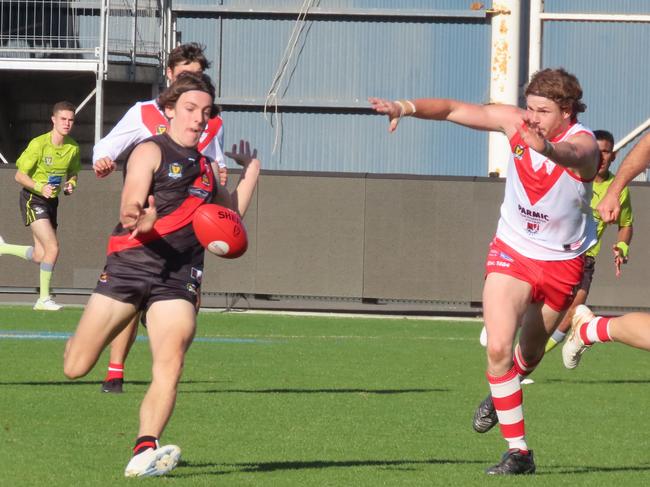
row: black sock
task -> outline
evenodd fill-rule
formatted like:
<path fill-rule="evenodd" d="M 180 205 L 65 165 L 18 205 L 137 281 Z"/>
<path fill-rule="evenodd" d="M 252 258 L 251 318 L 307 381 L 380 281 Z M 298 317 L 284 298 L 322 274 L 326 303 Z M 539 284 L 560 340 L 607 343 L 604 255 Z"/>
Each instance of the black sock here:
<path fill-rule="evenodd" d="M 133 450 L 133 454 L 134 456 L 139 454 L 150 448 L 157 449 L 157 438 L 152 436 L 142 436 L 137 438 Z"/>

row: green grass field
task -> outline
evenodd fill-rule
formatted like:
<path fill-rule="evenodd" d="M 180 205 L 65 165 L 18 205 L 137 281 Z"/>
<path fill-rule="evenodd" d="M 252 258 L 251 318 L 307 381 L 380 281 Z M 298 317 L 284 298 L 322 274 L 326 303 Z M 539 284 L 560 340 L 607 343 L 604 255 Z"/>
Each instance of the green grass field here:
<path fill-rule="evenodd" d="M 150 376 L 150 359 L 146 340 L 138 340 L 126 365 L 126 392 L 120 396 L 99 393 L 107 359 L 105 355 L 88 378 L 69 383 L 62 374 L 63 335 L 73 332 L 82 309 L 66 309 L 57 313 L 33 312 L 29 307 L 0 307 L 0 466 L 0 485 L 65 486 L 158 482 L 173 485 L 369 486 L 434 485 L 569 485 L 610 486 L 647 485 L 650 480 L 648 393 L 648 354 L 611 343 L 587 353 L 577 371 L 563 369 L 559 350 L 550 353 L 532 377 L 536 383 L 524 387 L 528 440 L 536 455 L 538 475 L 524 478 L 488 478 L 482 470 L 496 462 L 507 447 L 496 429 L 481 436 L 471 430 L 472 411 L 487 393 L 484 351 L 477 341 L 481 323 L 470 321 L 288 316 L 200 312 L 197 339 L 190 350 L 175 412 L 161 442 L 178 444 L 183 449 L 183 461 L 169 477 L 157 479 L 124 479 L 123 474 L 137 430 L 138 407 Z"/>

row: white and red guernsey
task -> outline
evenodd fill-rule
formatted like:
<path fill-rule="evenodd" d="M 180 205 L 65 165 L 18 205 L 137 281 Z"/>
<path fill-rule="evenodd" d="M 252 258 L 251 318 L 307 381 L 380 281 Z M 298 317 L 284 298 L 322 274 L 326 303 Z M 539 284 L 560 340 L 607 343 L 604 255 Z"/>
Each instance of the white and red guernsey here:
<path fill-rule="evenodd" d="M 161 134 L 168 129 L 168 121 L 163 112 L 158 107 L 155 99 L 144 102 L 139 102 L 132 106 L 112 130 L 93 147 L 93 165 L 99 158 L 108 157 L 115 162 L 121 154 L 128 153 L 136 144 L 152 136 Z M 221 167 L 226 166 L 222 149 L 223 145 L 223 123 L 222 118 L 218 115 L 210 119 L 201 136 L 198 147 L 199 152 L 210 160 L 216 162 Z"/>
<path fill-rule="evenodd" d="M 592 180 L 584 180 L 566 168 L 555 163 L 528 147 L 517 132 L 510 140 L 511 154 L 507 173 L 505 195 L 501 208 L 496 237 L 518 252 L 527 257 L 538 260 L 567 260 L 583 254 L 596 242 L 596 226 L 590 205 L 592 194 Z M 561 142 L 573 135 L 583 132 L 593 135 L 590 130 L 578 123 L 574 123 L 563 133 L 550 141 L 554 143 Z"/>

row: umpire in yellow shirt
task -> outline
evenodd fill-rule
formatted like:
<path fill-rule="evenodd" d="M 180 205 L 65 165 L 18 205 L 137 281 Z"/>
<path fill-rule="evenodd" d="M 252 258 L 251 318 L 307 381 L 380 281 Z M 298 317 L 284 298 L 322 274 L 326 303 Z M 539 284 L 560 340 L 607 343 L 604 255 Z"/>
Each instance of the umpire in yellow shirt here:
<path fill-rule="evenodd" d="M 20 206 L 25 225 L 31 228 L 34 240 L 34 246 L 11 245 L 6 243 L 0 236 L 0 255 L 11 255 L 40 264 L 40 296 L 34 306 L 35 310 L 55 311 L 61 309 L 61 305 L 56 304 L 50 295 L 50 283 L 53 269 L 59 255 L 59 243 L 56 235 L 58 198 L 61 191 L 70 195 L 75 189 L 80 168 L 80 148 L 76 141 L 68 135 L 74 124 L 76 106 L 64 100 L 54 105 L 51 118 L 53 126 L 52 131 L 32 139 L 26 149 L 17 160 L 17 171 L 14 179 L 23 187 L 20 196 Z"/>

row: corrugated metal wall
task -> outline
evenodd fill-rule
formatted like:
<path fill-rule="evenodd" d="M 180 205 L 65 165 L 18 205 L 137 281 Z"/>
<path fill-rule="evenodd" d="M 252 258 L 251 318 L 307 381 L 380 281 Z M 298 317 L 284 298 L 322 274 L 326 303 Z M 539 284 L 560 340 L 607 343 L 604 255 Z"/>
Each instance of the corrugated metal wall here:
<path fill-rule="evenodd" d="M 542 62 L 544 66 L 563 66 L 578 76 L 584 91 L 584 99 L 589 108 L 580 118 L 589 128 L 610 130 L 618 141 L 650 117 L 650 98 L 647 92 L 647 85 L 650 78 L 650 64 L 647 59 L 647 50 L 650 45 L 650 23 L 585 22 L 549 20 L 544 22 Z M 545 13 L 650 14 L 650 3 L 646 0 L 571 0 L 545 0 Z M 616 161 L 612 166 L 615 171 L 638 138 L 620 151 Z"/>
<path fill-rule="evenodd" d="M 230 144 L 242 137 L 251 139 L 259 149 L 265 168 L 284 170 L 332 171 L 453 175 L 485 175 L 487 170 L 487 134 L 474 132 L 447 124 L 430 124 L 406 120 L 403 129 L 389 137 L 386 118 L 370 115 L 367 96 L 396 97 L 418 97 L 435 95 L 484 102 L 488 100 L 489 76 L 490 25 L 483 12 L 470 11 L 469 2 L 447 1 L 404 1 L 399 3 L 399 17 L 382 17 L 386 9 L 395 9 L 395 1 L 359 1 L 321 1 L 318 8 L 339 11 L 307 22 L 295 50 L 296 60 L 290 64 L 279 94 L 280 118 L 275 118 L 273 105 L 268 108 L 274 127 L 261 115 L 265 99 L 293 29 L 301 1 L 234 1 L 221 3 L 225 8 L 296 9 L 296 13 L 281 15 L 268 13 L 250 14 L 227 12 L 196 13 L 183 10 L 188 5 L 202 5 L 209 9 L 208 2 L 186 2 L 172 5 L 177 12 L 177 27 L 183 42 L 196 41 L 206 44 L 208 55 L 215 61 L 210 73 L 218 82 L 226 129 L 226 143 Z M 369 17 L 358 16 L 359 9 L 368 9 Z"/>
<path fill-rule="evenodd" d="M 185 0 L 173 4 L 182 41 L 196 40 L 208 46 L 208 54 L 215 62 L 210 74 L 218 79 L 219 92 L 224 109 L 227 145 L 241 137 L 252 139 L 268 169 L 445 175 L 485 175 L 487 170 L 487 134 L 448 125 L 407 120 L 395 135 L 386 135 L 386 120 L 366 112 L 366 98 L 371 95 L 391 98 L 428 96 L 451 97 L 479 103 L 489 99 L 490 22 L 484 11 L 472 12 L 469 1 L 451 0 L 398 2 L 387 0 L 322 0 L 315 5 L 322 11 L 341 11 L 341 15 L 319 15 L 306 23 L 279 96 L 280 116 L 273 127 L 261 116 L 261 109 L 290 36 L 303 0 L 234 0 L 215 2 L 204 0 Z M 545 67 L 563 66 L 580 78 L 589 110 L 580 119 L 593 129 L 606 128 L 619 140 L 648 118 L 650 111 L 645 86 L 650 76 L 645 50 L 650 43 L 650 23 L 544 21 L 542 62 Z M 650 13 L 648 0 L 545 0 L 545 12 L 643 14 Z M 528 2 L 523 2 L 521 65 L 523 87 L 527 62 Z M 634 143 L 621 150 L 617 163 L 621 162 Z M 441 17 L 422 17 L 427 12 Z M 244 13 L 251 8 L 256 14 Z"/>

